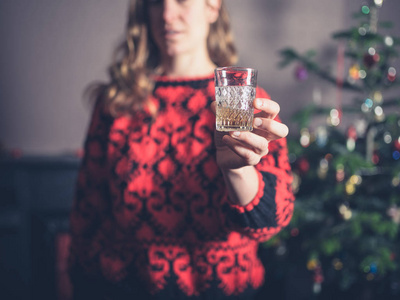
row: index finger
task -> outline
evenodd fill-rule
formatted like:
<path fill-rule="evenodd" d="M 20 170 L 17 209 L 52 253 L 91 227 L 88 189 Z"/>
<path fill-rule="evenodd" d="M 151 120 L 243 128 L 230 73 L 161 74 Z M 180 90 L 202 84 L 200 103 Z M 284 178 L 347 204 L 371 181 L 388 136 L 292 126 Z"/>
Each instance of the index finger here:
<path fill-rule="evenodd" d="M 280 107 L 278 103 L 270 99 L 262 98 L 256 98 L 253 103 L 255 109 L 261 110 L 261 116 L 263 116 L 267 118 L 274 119 L 278 114 L 280 110 Z"/>
<path fill-rule="evenodd" d="M 216 114 L 216 101 L 213 101 L 211 104 L 211 109 L 214 114 Z"/>

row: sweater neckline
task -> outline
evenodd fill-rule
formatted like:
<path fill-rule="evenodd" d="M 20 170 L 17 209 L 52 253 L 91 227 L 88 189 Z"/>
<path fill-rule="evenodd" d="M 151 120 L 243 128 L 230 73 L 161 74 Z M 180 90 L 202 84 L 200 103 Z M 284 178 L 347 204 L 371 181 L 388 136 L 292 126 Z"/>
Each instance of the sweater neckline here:
<path fill-rule="evenodd" d="M 154 75 L 153 77 L 154 81 L 158 82 L 173 83 L 185 83 L 192 82 L 205 81 L 212 80 L 214 79 L 214 75 L 215 74 L 211 73 L 207 75 L 196 76 L 180 77 L 172 77 L 165 75 Z"/>

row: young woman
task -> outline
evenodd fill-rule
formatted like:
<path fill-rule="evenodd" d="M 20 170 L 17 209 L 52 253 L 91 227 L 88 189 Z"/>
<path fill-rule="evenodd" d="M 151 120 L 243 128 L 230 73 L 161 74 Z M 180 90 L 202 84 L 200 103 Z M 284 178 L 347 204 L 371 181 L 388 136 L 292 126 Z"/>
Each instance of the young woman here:
<path fill-rule="evenodd" d="M 125 43 L 119 51 L 112 69 L 110 82 L 99 86 L 95 90 L 96 102 L 85 145 L 85 153 L 79 174 L 76 195 L 71 214 L 71 234 L 72 238 L 70 269 L 76 299 L 251 299 L 263 282 L 264 269 L 257 255 L 258 245 L 278 232 L 289 223 L 293 209 L 290 168 L 285 139 L 289 129 L 277 119 L 279 105 L 270 99 L 264 89 L 258 88 L 254 106 L 259 111 L 255 116 L 253 132 L 215 132 L 213 69 L 220 66 L 236 64 L 236 52 L 231 35 L 228 17 L 222 0 L 136 0 L 131 3 Z"/>

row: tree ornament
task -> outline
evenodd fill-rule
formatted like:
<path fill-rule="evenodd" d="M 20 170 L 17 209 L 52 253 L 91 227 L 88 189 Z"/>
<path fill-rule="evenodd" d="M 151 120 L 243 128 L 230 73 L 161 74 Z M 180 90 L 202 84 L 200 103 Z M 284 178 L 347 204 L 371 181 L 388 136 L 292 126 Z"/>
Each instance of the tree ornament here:
<path fill-rule="evenodd" d="M 339 182 L 343 181 L 345 176 L 344 167 L 343 165 L 339 164 L 336 168 L 336 181 Z"/>
<path fill-rule="evenodd" d="M 396 150 L 397 151 L 393 151 L 392 155 L 393 159 L 397 161 L 398 160 L 400 159 L 400 152 Z"/>
<path fill-rule="evenodd" d="M 300 81 L 306 81 L 304 80 L 308 79 L 308 70 L 304 66 L 300 64 L 295 69 L 295 78 Z"/>
<path fill-rule="evenodd" d="M 300 173 L 300 174 L 304 174 L 308 172 L 309 171 L 310 165 L 308 161 L 305 157 L 303 157 L 299 159 L 298 162 L 297 166 Z"/>
<path fill-rule="evenodd" d="M 314 283 L 313 287 L 313 291 L 316 295 L 317 294 L 321 291 L 321 285 L 324 280 L 324 277 L 322 272 L 322 268 L 320 264 L 318 264 L 314 270 L 313 279 Z"/>
<path fill-rule="evenodd" d="M 395 149 L 396 150 L 400 150 L 400 136 L 394 141 L 393 145 Z"/>
<path fill-rule="evenodd" d="M 370 266 L 370 273 L 375 275 L 377 273 L 378 269 L 376 263 L 371 263 Z"/>
<path fill-rule="evenodd" d="M 347 130 L 347 139 L 346 146 L 349 151 L 352 152 L 355 148 L 357 137 L 357 132 L 355 126 L 351 125 Z"/>
<path fill-rule="evenodd" d="M 294 237 L 298 236 L 299 234 L 299 229 L 297 228 L 292 228 L 290 232 L 291 236 Z"/>
<path fill-rule="evenodd" d="M 349 78 L 350 78 L 354 80 L 358 80 L 360 77 L 359 73 L 360 69 L 360 66 L 357 64 L 353 64 L 349 69 Z"/>
<path fill-rule="evenodd" d="M 356 140 L 357 138 L 357 133 L 356 129 L 354 125 L 352 125 L 348 127 L 347 132 L 347 137 L 350 139 Z"/>
<path fill-rule="evenodd" d="M 318 267 L 319 263 L 317 259 L 316 258 L 312 258 L 308 260 L 307 265 L 307 269 L 311 271 L 314 270 Z"/>
<path fill-rule="evenodd" d="M 395 224 L 400 224 L 400 208 L 397 207 L 397 205 L 393 205 L 387 210 L 387 214 L 392 220 Z"/>
<path fill-rule="evenodd" d="M 380 159 L 380 157 L 377 151 L 374 151 L 373 155 L 372 156 L 372 163 L 376 165 L 379 163 Z"/>
<path fill-rule="evenodd" d="M 311 276 L 310 289 L 317 293 L 322 289 L 319 295 L 328 295 L 335 290 L 347 296 L 357 291 L 361 295 L 384 299 L 394 298 L 391 289 L 392 281 L 400 286 L 400 275 L 399 257 L 391 258 L 391 253 L 398 254 L 400 214 L 400 118 L 398 112 L 398 93 L 388 94 L 389 89 L 398 88 L 397 64 L 394 60 L 399 54 L 399 37 L 378 33 L 378 27 L 386 24 L 378 19 L 378 12 L 384 0 L 362 0 L 363 11 L 354 15 L 359 25 L 334 34 L 335 40 L 339 41 L 336 68 L 320 67 L 313 57 L 313 50 L 302 55 L 291 49 L 284 50 L 284 63 L 296 63 L 292 66 L 312 66 L 307 69 L 310 80 L 314 74 L 336 86 L 336 97 L 330 97 L 329 103 L 324 103 L 320 86 L 314 89 L 311 105 L 304 108 L 296 117 L 300 129 L 307 126 L 308 130 L 301 132 L 301 142 L 291 140 L 292 153 L 296 153 L 297 160 L 292 162 L 293 170 L 302 180 L 296 196 L 299 201 L 289 230 L 280 235 L 293 243 L 287 242 L 287 265 L 296 264 L 296 268 L 307 268 Z M 342 101 L 344 96 L 350 98 L 344 91 L 357 93 L 353 101 Z M 326 280 L 321 284 L 318 265 L 322 268 Z M 299 254 L 303 257 L 316 258 L 308 261 L 298 260 Z M 291 228 L 299 228 L 300 235 L 293 237 L 298 233 Z M 335 110 L 327 109 L 328 104 L 332 106 Z M 348 64 L 343 64 L 343 55 Z M 319 123 L 322 115 L 323 120 L 324 124 Z M 373 288 L 367 285 L 373 282 Z"/>
<path fill-rule="evenodd" d="M 379 63 L 380 58 L 379 54 L 375 52 L 375 48 L 372 52 L 372 50 L 365 54 L 364 54 L 363 58 L 363 62 L 365 66 L 369 69 L 374 66 L 378 61 Z M 369 54 L 372 53 L 374 54 Z"/>
<path fill-rule="evenodd" d="M 396 73 L 397 73 L 395 68 L 393 67 L 391 67 L 388 69 L 387 78 L 390 82 L 394 82 L 396 79 Z"/>
<path fill-rule="evenodd" d="M 343 268 L 343 264 L 341 260 L 339 258 L 335 258 L 334 260 L 333 258 L 332 264 L 335 270 L 339 271 L 340 270 Z"/>

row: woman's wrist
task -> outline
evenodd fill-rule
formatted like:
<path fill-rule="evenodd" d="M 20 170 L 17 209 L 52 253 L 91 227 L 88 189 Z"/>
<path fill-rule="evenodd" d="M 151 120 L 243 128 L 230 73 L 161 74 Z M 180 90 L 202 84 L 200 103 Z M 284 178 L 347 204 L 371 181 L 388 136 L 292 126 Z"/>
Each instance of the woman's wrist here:
<path fill-rule="evenodd" d="M 246 166 L 241 168 L 235 169 L 221 169 L 228 191 L 230 200 L 235 204 L 239 205 L 244 206 L 251 202 L 255 197 L 257 195 L 259 183 L 258 180 L 257 172 L 254 166 Z"/>

